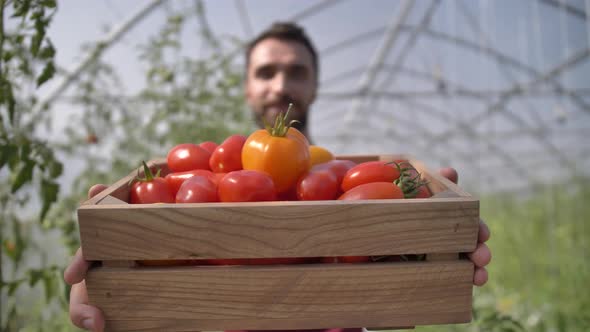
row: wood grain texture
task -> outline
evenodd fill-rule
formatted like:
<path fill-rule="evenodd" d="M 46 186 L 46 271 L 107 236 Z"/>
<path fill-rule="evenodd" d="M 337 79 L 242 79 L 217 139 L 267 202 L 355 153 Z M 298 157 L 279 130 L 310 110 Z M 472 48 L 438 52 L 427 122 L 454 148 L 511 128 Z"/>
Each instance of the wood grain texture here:
<path fill-rule="evenodd" d="M 456 323 L 471 321 L 472 272 L 474 266 L 468 261 L 428 262 L 279 266 L 186 267 L 164 268 L 97 268 L 90 271 L 87 280 L 90 302 L 104 310 L 108 328 L 115 330 L 156 330 L 179 331 L 239 329 L 300 329 L 371 326 L 376 327 Z"/>
<path fill-rule="evenodd" d="M 81 206 L 78 211 L 81 240 L 86 260 L 114 260 L 226 258 L 342 256 L 347 255 L 384 255 L 461 252 L 471 252 L 476 246 L 479 211 L 478 201 L 449 198 L 436 200 L 353 201 L 234 203 Z"/>

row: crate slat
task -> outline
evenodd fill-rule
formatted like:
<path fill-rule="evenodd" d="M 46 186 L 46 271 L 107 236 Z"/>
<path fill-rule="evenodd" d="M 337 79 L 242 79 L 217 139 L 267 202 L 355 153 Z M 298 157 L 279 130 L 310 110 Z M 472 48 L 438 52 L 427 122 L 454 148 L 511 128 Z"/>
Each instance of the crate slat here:
<path fill-rule="evenodd" d="M 205 204 L 147 205 L 83 206 L 78 211 L 79 224 L 85 259 L 90 260 L 118 260 L 225 258 L 337 256 L 346 255 L 384 255 L 432 253 L 465 252 L 475 249 L 479 214 L 478 201 L 449 198 L 435 201 L 413 200 L 348 202 L 340 201 L 310 202 L 283 202 L 222 204 L 213 203 Z"/>
<path fill-rule="evenodd" d="M 464 261 L 317 265 L 277 266 L 268 267 L 258 266 L 147 268 L 98 268 L 90 271 L 87 281 L 90 301 L 102 308 L 109 326 L 116 330 L 132 330 L 136 328 L 164 328 L 176 331 L 218 329 L 282 329 L 335 328 L 334 324 L 344 327 L 363 327 L 410 326 L 414 324 L 439 324 L 467 322 L 471 320 L 472 274 L 472 262 Z"/>

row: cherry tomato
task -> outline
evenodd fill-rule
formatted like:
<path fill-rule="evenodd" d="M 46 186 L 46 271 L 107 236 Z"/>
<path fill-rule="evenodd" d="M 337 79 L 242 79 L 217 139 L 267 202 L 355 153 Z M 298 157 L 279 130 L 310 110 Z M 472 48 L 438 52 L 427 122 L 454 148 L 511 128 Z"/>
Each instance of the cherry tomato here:
<path fill-rule="evenodd" d="M 426 185 L 421 185 L 418 189 L 418 191 L 415 197 L 412 198 L 428 198 L 432 196 L 432 195 L 430 191 Z"/>
<path fill-rule="evenodd" d="M 386 162 L 378 161 L 372 161 L 370 162 L 365 162 L 357 165 L 350 169 L 345 175 L 342 181 L 341 187 L 344 192 L 346 192 L 359 185 L 374 182 L 392 182 L 397 179 L 400 175 L 399 171 L 395 165 L 387 164 Z"/>
<path fill-rule="evenodd" d="M 336 175 L 332 172 L 328 170 L 310 171 L 300 178 L 297 184 L 297 196 L 298 200 L 335 200 L 338 196 L 339 190 L 339 186 Z"/>
<path fill-rule="evenodd" d="M 357 165 L 357 164 L 352 161 L 348 160 L 332 160 L 327 162 L 315 165 L 311 169 L 311 171 L 324 170 L 326 169 L 332 171 L 337 177 L 337 182 L 340 184 L 346 173 L 352 168 Z"/>
<path fill-rule="evenodd" d="M 176 196 L 177 192 L 184 181 L 196 175 L 204 176 L 208 177 L 215 182 L 217 182 L 214 180 L 215 176 L 214 173 L 208 170 L 200 169 L 196 169 L 198 170 L 194 170 L 182 172 L 177 172 L 166 174 L 165 178 L 169 185 L 173 195 Z"/>
<path fill-rule="evenodd" d="M 309 258 L 297 257 L 288 257 L 284 258 L 252 258 L 248 259 L 248 265 L 267 265 L 288 264 L 302 264 L 310 262 Z"/>
<path fill-rule="evenodd" d="M 218 194 L 221 202 L 244 202 L 267 201 L 273 201 L 277 199 L 277 195 L 274 184 L 271 177 L 267 174 L 262 172 L 247 170 L 240 170 L 227 173 L 220 181 L 218 185 Z"/>
<path fill-rule="evenodd" d="M 357 263 L 370 262 L 371 260 L 370 256 L 338 256 L 337 258 L 338 262 L 347 263 Z"/>
<path fill-rule="evenodd" d="M 144 178 L 137 178 L 131 186 L 130 195 L 130 203 L 135 204 L 168 203 L 174 203 L 174 197 L 166 180 L 161 177 L 155 177 L 145 162 L 143 162 L 144 172 Z"/>
<path fill-rule="evenodd" d="M 400 187 L 391 182 L 372 182 L 359 185 L 347 191 L 338 198 L 340 200 L 357 200 L 380 199 L 401 199 L 405 197 Z"/>
<path fill-rule="evenodd" d="M 310 145 L 309 147 L 311 166 L 327 162 L 334 159 L 334 155 L 328 150 L 322 147 L 314 145 Z"/>
<path fill-rule="evenodd" d="M 210 141 L 206 141 L 199 144 L 198 145 L 208 151 L 212 154 L 214 151 L 218 146 L 215 142 Z"/>
<path fill-rule="evenodd" d="M 242 135 L 231 135 L 220 145 L 215 150 L 211 155 L 209 162 L 210 169 L 214 172 L 219 173 L 225 173 L 242 169 L 242 149 L 247 138 Z"/>
<path fill-rule="evenodd" d="M 184 181 L 180 187 L 176 196 L 176 203 L 190 203 L 213 202 L 217 202 L 219 201 L 216 184 L 207 176 L 196 175 Z"/>
<path fill-rule="evenodd" d="M 172 148 L 167 155 L 167 160 L 168 168 L 173 172 L 180 172 L 198 169 L 209 169 L 209 159 L 211 155 L 208 151 L 195 144 L 189 143 L 183 143 Z"/>

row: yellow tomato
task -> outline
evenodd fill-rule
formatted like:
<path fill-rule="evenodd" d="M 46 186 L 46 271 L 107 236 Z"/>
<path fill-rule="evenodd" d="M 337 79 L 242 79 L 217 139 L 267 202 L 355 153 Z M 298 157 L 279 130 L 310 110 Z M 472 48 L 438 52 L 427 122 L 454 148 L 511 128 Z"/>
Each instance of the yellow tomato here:
<path fill-rule="evenodd" d="M 273 127 L 258 130 L 251 134 L 246 141 L 242 149 L 242 163 L 243 169 L 261 171 L 270 175 L 274 183 L 277 193 L 283 193 L 294 187 L 299 177 L 309 170 L 311 166 L 309 147 L 309 143 L 306 137 L 298 130 L 286 123 L 288 115 L 291 105 L 284 116 L 278 116 Z"/>
<path fill-rule="evenodd" d="M 326 162 L 334 159 L 334 155 L 331 152 L 324 148 L 319 146 L 314 145 L 310 145 L 309 149 L 310 151 L 311 164 L 312 166 Z"/>

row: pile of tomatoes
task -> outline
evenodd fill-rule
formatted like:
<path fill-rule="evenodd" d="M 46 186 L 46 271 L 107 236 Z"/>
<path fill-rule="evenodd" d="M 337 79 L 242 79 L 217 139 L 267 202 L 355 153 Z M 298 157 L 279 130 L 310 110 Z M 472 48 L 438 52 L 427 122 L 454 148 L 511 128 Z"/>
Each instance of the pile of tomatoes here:
<path fill-rule="evenodd" d="M 135 179 L 131 182 L 130 203 L 197 203 L 220 202 L 252 202 L 294 200 L 346 200 L 424 198 L 429 197 L 430 193 L 420 175 L 411 165 L 404 161 L 391 162 L 373 161 L 356 164 L 349 160 L 337 160 L 330 151 L 319 146 L 311 145 L 303 134 L 286 123 L 287 115 L 277 118 L 274 126 L 259 130 L 247 137 L 242 135 L 231 135 L 218 145 L 214 142 L 186 143 L 175 146 L 167 154 L 168 174 L 162 177 L 159 170 L 154 174 L 144 162 L 144 177 Z M 274 258 L 191 260 L 184 262 L 191 265 L 250 265 L 345 262 L 350 263 L 389 260 L 399 260 L 401 256 L 370 257 L 366 256 L 347 256 L 341 257 L 307 258 Z M 178 265 L 179 261 L 140 261 L 144 265 Z"/>
<path fill-rule="evenodd" d="M 356 164 L 349 160 L 338 160 L 326 149 L 313 145 L 304 146 L 305 152 L 289 150 L 290 146 L 277 149 L 265 147 L 255 150 L 245 146 L 246 141 L 255 146 L 265 146 L 259 142 L 240 135 L 232 135 L 219 145 L 209 141 L 198 144 L 188 143 L 180 144 L 172 148 L 167 154 L 167 165 L 170 172 L 163 177 L 144 166 L 145 177 L 136 179 L 132 184 L 130 203 L 192 203 L 215 202 L 253 202 L 287 200 L 343 200 L 421 198 L 429 197 L 430 193 L 416 171 L 408 165 L 404 166 L 403 161 L 390 163 L 379 161 L 373 161 Z M 408 191 L 403 184 L 412 180 L 419 184 L 413 193 Z M 399 180 L 405 178 L 406 182 Z"/>
<path fill-rule="evenodd" d="M 130 203 L 193 203 L 216 202 L 252 202 L 286 200 L 344 200 L 422 198 L 431 196 L 424 181 L 420 179 L 420 174 L 409 164 L 403 161 L 391 162 L 374 161 L 357 164 L 349 160 L 336 160 L 330 151 L 318 146 L 311 145 L 303 134 L 286 122 L 288 112 L 283 116 L 277 117 L 274 126 L 258 130 L 247 137 L 242 135 L 230 135 L 219 145 L 209 141 L 198 144 L 184 143 L 174 147 L 167 153 L 167 165 L 170 172 L 165 177 L 155 174 L 144 164 L 144 178 L 136 178 L 132 183 Z"/>

